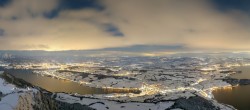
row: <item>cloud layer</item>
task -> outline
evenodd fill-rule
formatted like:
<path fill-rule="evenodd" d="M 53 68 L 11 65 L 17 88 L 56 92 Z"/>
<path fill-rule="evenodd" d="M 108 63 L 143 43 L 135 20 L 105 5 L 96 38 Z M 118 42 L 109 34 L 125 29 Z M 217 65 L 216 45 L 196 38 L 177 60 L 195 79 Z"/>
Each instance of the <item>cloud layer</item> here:
<path fill-rule="evenodd" d="M 0 2 L 0 50 L 86 50 L 107 48 L 134 47 L 138 47 L 132 45 L 146 45 L 155 46 L 156 48 L 147 48 L 149 49 L 160 50 L 161 52 L 170 51 L 174 52 L 185 51 L 250 51 L 250 22 L 248 5 L 240 5 L 243 2 L 236 0 L 230 0 L 229 4 L 227 1 L 218 2 L 211 0 L 126 0 L 122 1 L 108 0 L 104 0 L 100 1 L 96 0 L 2 0 L 5 2 Z M 180 46 L 184 48 L 180 49 L 155 49 L 160 47 L 163 45 L 170 46 Z M 235 5 L 231 6 L 230 2 L 239 5 Z"/>

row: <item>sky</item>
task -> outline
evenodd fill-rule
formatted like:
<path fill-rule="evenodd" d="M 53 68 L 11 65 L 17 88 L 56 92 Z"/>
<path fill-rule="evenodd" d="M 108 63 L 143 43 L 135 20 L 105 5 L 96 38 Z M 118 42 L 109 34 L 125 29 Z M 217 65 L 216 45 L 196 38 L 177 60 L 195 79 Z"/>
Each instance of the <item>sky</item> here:
<path fill-rule="evenodd" d="M 168 54 L 182 52 L 249 52 L 250 50 L 250 0 L 118 0 L 29 0 L 0 0 L 0 50 L 42 50 L 51 51 L 74 50 L 95 50 L 116 51 L 133 53 L 138 52 L 146 55 L 157 54 Z"/>

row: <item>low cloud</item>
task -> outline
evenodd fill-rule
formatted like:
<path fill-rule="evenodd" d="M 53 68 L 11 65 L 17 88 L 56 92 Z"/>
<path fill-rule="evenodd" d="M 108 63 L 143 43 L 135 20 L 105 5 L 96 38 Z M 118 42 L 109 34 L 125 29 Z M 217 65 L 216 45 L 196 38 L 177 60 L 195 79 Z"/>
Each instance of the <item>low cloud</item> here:
<path fill-rule="evenodd" d="M 0 36 L 4 36 L 5 32 L 4 30 L 0 28 Z"/>

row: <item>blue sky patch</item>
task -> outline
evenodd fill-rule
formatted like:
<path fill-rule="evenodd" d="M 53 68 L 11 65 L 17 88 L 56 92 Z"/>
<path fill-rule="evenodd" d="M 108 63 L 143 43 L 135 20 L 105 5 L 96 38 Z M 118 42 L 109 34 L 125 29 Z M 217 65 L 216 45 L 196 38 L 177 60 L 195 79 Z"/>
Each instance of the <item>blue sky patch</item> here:
<path fill-rule="evenodd" d="M 92 8 L 98 10 L 103 10 L 104 8 L 105 7 L 101 5 L 98 1 L 99 0 L 60 0 L 59 5 L 59 7 L 57 8 L 64 9 L 70 9 L 75 10 L 87 8 Z"/>
<path fill-rule="evenodd" d="M 93 9 L 99 11 L 101 11 L 105 9 L 105 8 L 102 4 L 97 1 L 99 0 L 59 0 L 59 2 L 57 6 L 58 7 L 56 7 L 52 10 L 48 12 L 44 13 L 44 17 L 51 19 L 57 17 L 60 12 L 60 11 L 67 10 L 73 10 L 86 9 L 88 8 Z"/>
<path fill-rule="evenodd" d="M 220 11 L 226 12 L 224 11 L 239 10 L 250 14 L 250 0 L 212 0 L 212 1 L 217 9 Z"/>
<path fill-rule="evenodd" d="M 5 6 L 11 2 L 11 0 L 0 0 L 0 7 L 4 7 Z"/>

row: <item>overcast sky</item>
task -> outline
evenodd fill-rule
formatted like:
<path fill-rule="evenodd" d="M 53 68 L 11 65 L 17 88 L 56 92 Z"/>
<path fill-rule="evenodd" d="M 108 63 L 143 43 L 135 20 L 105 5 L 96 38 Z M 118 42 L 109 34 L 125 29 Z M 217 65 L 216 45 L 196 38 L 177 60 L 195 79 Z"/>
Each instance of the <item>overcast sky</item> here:
<path fill-rule="evenodd" d="M 50 51 L 57 50 L 87 50 L 100 49 L 116 51 L 125 51 L 136 52 L 140 50 L 166 53 L 186 51 L 189 52 L 212 52 L 231 51 L 250 51 L 250 0 L 118 0 L 30 0 L 0 0 L 0 50 L 46 50 Z"/>

